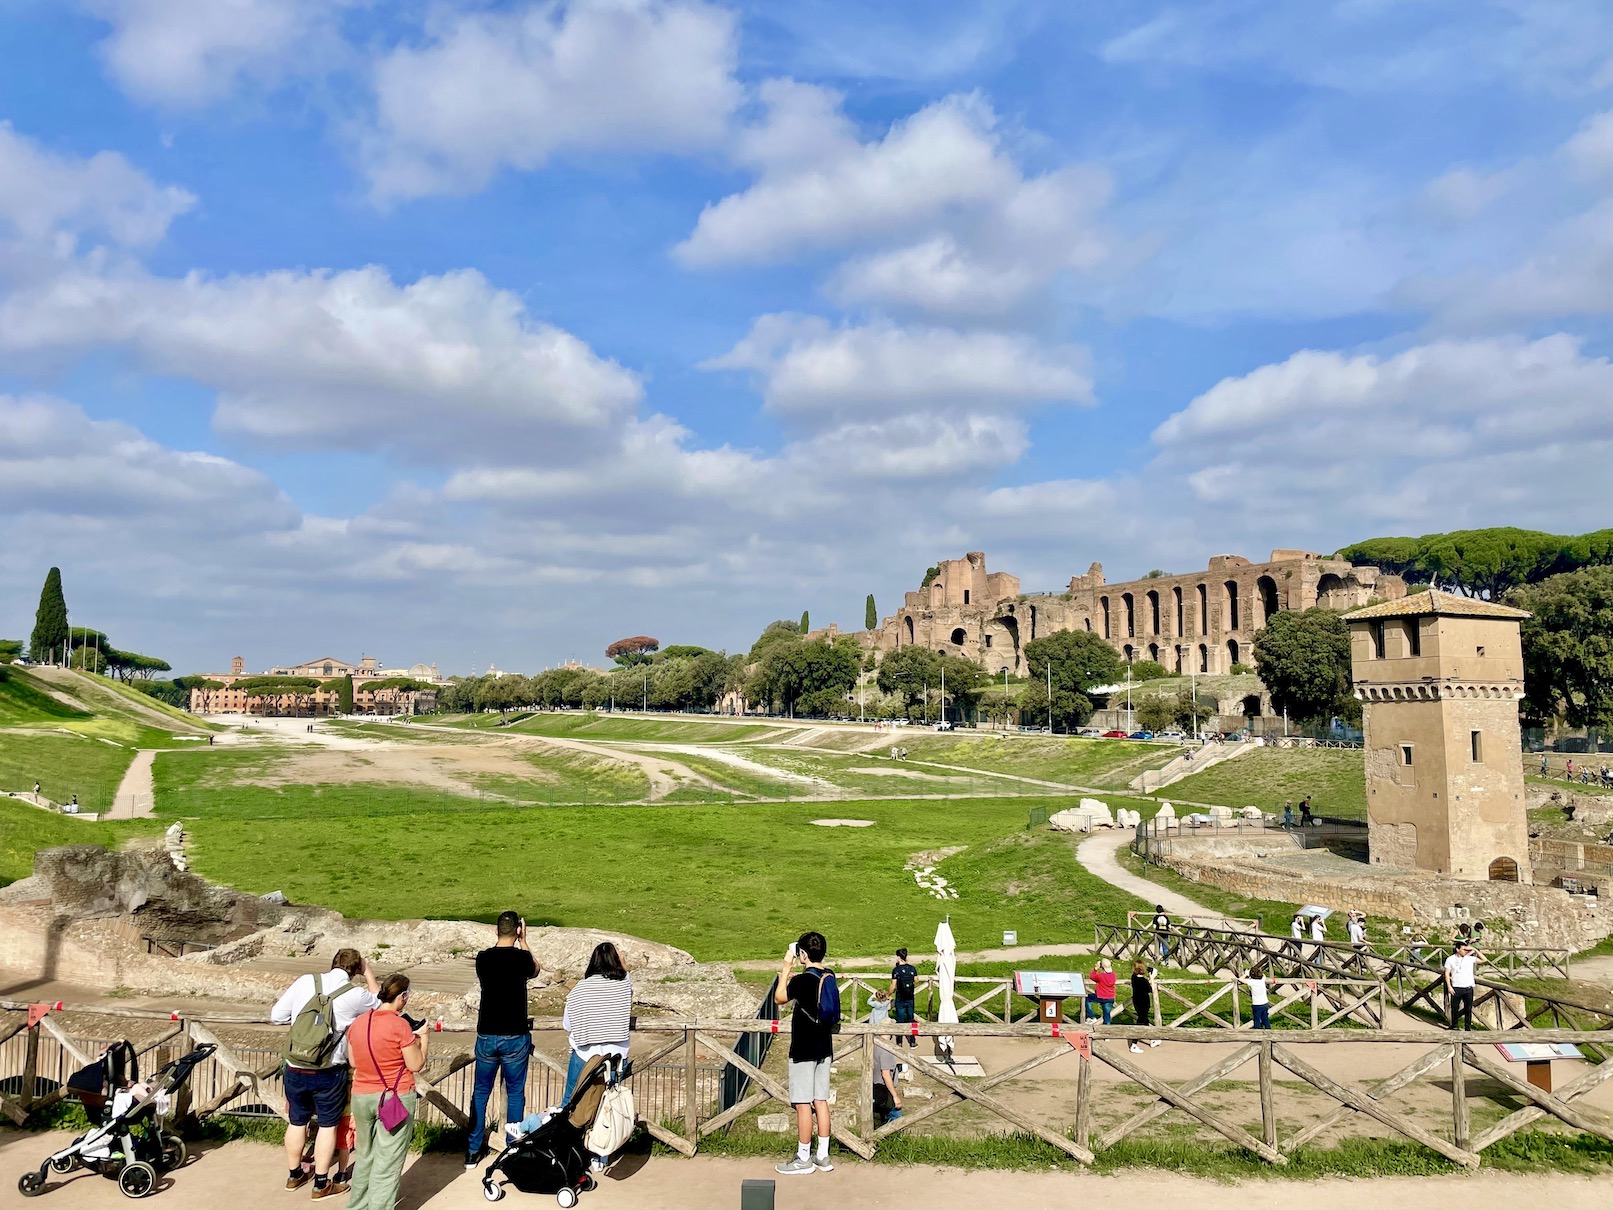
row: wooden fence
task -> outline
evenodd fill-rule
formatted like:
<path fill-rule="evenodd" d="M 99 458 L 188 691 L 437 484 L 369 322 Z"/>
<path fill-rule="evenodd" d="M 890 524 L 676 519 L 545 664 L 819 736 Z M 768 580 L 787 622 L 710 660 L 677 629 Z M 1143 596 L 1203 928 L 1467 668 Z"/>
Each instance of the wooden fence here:
<path fill-rule="evenodd" d="M 1259 961 L 1275 977 L 1324 980 L 1373 979 L 1386 985 L 1388 1002 L 1404 1011 L 1420 1011 L 1445 1021 L 1450 1007 L 1436 945 L 1425 946 L 1424 963 L 1413 960 L 1409 946 L 1379 949 L 1206 927 L 1184 927 L 1170 930 L 1162 957 L 1157 933 L 1118 925 L 1096 925 L 1096 951 L 1120 962 L 1137 958 L 1212 973 L 1241 974 Z M 1568 951 L 1513 949 L 1488 953 L 1475 984 L 1474 1018 L 1503 1028 L 1541 1026 L 1587 1030 L 1613 1030 L 1613 1012 L 1554 993 L 1512 986 L 1492 976 L 1508 969 L 1540 978 L 1567 978 Z"/>
<path fill-rule="evenodd" d="M 856 1079 L 855 1115 L 843 1099 L 834 1116 L 834 1137 L 853 1154 L 870 1159 L 884 1141 L 960 1106 L 972 1106 L 994 1124 L 1033 1135 L 1083 1165 L 1169 1112 L 1181 1112 L 1211 1134 L 1278 1166 L 1340 1125 L 1365 1118 L 1466 1168 L 1477 1167 L 1482 1151 L 1530 1124 L 1549 1118 L 1613 1142 L 1613 1119 L 1580 1100 L 1613 1075 L 1613 1062 L 1590 1066 L 1554 1092 L 1543 1091 L 1499 1061 L 1493 1047 L 1502 1042 L 1599 1043 L 1607 1036 L 1596 1031 L 1509 1030 L 1458 1035 L 1427 1031 L 1303 1029 L 1250 1035 L 1229 1054 L 1227 1029 L 983 1022 L 905 1027 L 923 1038 L 1010 1040 L 1023 1057 L 984 1077 L 965 1077 L 941 1062 L 914 1065 L 932 1099 L 883 1124 L 874 1122 L 872 1094 L 877 1040 L 891 1028 L 847 1021 L 837 1041 L 837 1064 Z M 702 1141 L 768 1104 L 788 1106 L 782 1077 L 731 1053 L 740 1034 L 778 1031 L 777 1021 L 670 1020 L 640 1023 L 634 1087 L 644 1127 L 652 1136 L 683 1155 L 695 1155 Z M 270 1084 L 278 1063 L 268 1048 L 233 1044 L 220 1035 L 262 1022 L 250 1019 L 173 1020 L 137 1010 L 91 1009 L 104 1027 L 124 1017 L 150 1035 L 137 1049 L 152 1062 L 206 1042 L 220 1048 L 197 1071 L 179 1109 L 204 1118 L 244 1099 L 279 1110 Z M 50 1016 L 29 1028 L 23 1006 L 0 1003 L 0 1110 L 17 1123 L 60 1099 L 67 1070 L 89 1062 L 105 1039 L 70 1034 Z M 1425 1049 L 1386 1080 L 1367 1084 L 1323 1072 L 1317 1046 L 1341 1043 L 1365 1046 L 1417 1044 Z M 447 1122 L 468 1125 L 469 1084 L 451 1080 L 473 1062 L 467 1049 L 436 1055 L 418 1080 L 423 1099 Z M 1128 1044 L 1150 1041 L 1218 1046 L 1215 1062 L 1186 1081 L 1168 1082 L 1128 1055 Z M 1251 1065 L 1259 1109 L 1259 1134 L 1202 1095 Z M 1098 1124 L 1094 1069 L 1102 1065 L 1144 1096 L 1134 1113 Z M 1286 1136 L 1276 1093 L 1278 1071 L 1334 1102 L 1320 1120 L 1290 1110 Z M 1393 1098 L 1427 1075 L 1450 1081 L 1442 1115 L 1396 1107 Z M 749 1093 L 725 1110 L 716 1091 L 724 1065 L 736 1067 L 749 1080 Z M 1073 1096 L 1048 1091 L 1046 1067 L 1073 1064 Z M 1021 1096 L 1008 1103 L 1005 1086 L 1040 1071 L 1032 1111 Z M 1483 1129 L 1473 1130 L 1471 1101 L 1499 1103 L 1507 1111 Z M 564 1077 L 564 1058 L 536 1049 L 533 1065 L 553 1083 Z M 676 1096 L 656 1096 L 656 1082 L 676 1088 Z M 444 1034 L 463 1048 L 471 1036 Z M 1112 1106 L 1116 1085 L 1102 1095 Z"/>

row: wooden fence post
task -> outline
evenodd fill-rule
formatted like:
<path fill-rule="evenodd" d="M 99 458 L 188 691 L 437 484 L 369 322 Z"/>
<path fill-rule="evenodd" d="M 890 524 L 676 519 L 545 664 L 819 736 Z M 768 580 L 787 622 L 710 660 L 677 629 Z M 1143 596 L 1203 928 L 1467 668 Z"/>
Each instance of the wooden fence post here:
<path fill-rule="evenodd" d="M 685 1030 L 684 1113 L 685 1135 L 691 1144 L 698 1145 L 698 1108 L 696 1087 L 698 1076 L 697 1047 L 696 1032 L 692 1027 Z"/>
<path fill-rule="evenodd" d="M 1090 1150 L 1091 1117 L 1092 1105 L 1092 1062 L 1089 1058 L 1077 1054 L 1077 1095 L 1074 1133 L 1075 1141 L 1079 1147 Z"/>
<path fill-rule="evenodd" d="M 875 1129 L 874 1114 L 874 1081 L 877 1071 L 874 1034 L 868 1033 L 863 1035 L 861 1042 L 861 1083 L 858 1094 L 859 1134 L 872 1148 L 875 1144 L 872 1137 Z"/>
<path fill-rule="evenodd" d="M 1261 1043 L 1258 1059 L 1258 1074 L 1263 1140 L 1267 1146 L 1275 1150 L 1278 1142 L 1277 1123 L 1274 1104 L 1274 1087 L 1272 1045 L 1271 1041 L 1266 1040 Z"/>
<path fill-rule="evenodd" d="M 1465 1068 L 1464 1047 L 1459 1044 L 1454 1046 L 1451 1061 L 1453 1112 L 1453 1141 L 1458 1148 L 1470 1151 L 1470 1114 L 1465 1085 Z"/>
<path fill-rule="evenodd" d="M 27 1029 L 24 1068 L 19 1105 L 25 1114 L 33 1109 L 36 1098 L 36 1090 L 41 1030 L 38 1023 Z"/>

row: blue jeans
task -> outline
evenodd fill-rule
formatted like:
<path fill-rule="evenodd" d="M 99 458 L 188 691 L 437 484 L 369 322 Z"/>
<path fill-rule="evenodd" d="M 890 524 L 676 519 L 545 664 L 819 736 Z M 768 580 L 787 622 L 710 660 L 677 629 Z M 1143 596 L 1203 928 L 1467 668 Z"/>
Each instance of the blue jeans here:
<path fill-rule="evenodd" d="M 477 1155 L 486 1143 L 486 1110 L 496 1078 L 502 1071 L 507 1100 L 505 1122 L 510 1123 L 519 1122 L 525 1115 L 525 1086 L 532 1045 L 529 1035 L 478 1035 L 475 1048 L 474 1084 L 471 1131 L 467 1143 L 468 1154 Z"/>
<path fill-rule="evenodd" d="M 573 1049 L 569 1058 L 566 1081 L 561 1103 L 564 1106 L 571 1098 L 587 1060 Z"/>
<path fill-rule="evenodd" d="M 1253 1020 L 1253 1028 L 1259 1030 L 1270 1030 L 1268 1004 L 1251 1005 Z"/>
<path fill-rule="evenodd" d="M 909 1024 L 915 1021 L 915 1003 L 913 999 L 893 999 L 892 1014 L 895 1023 Z M 910 1032 L 904 1035 L 899 1034 L 895 1040 L 897 1046 L 902 1045 L 904 1041 L 916 1050 L 918 1040 L 911 1036 Z"/>
<path fill-rule="evenodd" d="M 1085 1017 L 1089 1019 L 1101 1010 L 1102 1023 L 1106 1025 L 1111 1024 L 1111 1018 L 1114 1002 L 1113 998 L 1103 999 L 1094 994 L 1088 994 L 1085 999 Z"/>

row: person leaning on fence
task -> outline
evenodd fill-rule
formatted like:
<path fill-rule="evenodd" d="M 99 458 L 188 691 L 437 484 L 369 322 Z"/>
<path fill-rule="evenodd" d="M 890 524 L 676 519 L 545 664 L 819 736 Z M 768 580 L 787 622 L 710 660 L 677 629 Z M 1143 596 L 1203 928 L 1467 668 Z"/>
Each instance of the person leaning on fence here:
<path fill-rule="evenodd" d="M 417 1031 L 402 1015 L 409 999 L 409 978 L 395 973 L 382 981 L 379 991 L 380 1005 L 357 1019 L 352 1026 L 353 1109 L 358 1152 L 347 1210 L 394 1210 L 403 1168 L 415 1124 L 417 1104 L 414 1076 L 427 1062 L 429 1043 L 423 1022 Z"/>
<path fill-rule="evenodd" d="M 1481 957 L 1474 949 L 1469 939 L 1458 940 L 1455 953 L 1446 959 L 1444 965 L 1444 982 L 1449 996 L 1451 1029 L 1457 1029 L 1459 1019 L 1467 1030 L 1471 1031 L 1475 988 L 1475 976 L 1476 966 Z"/>
<path fill-rule="evenodd" d="M 1117 979 L 1108 958 L 1101 958 L 1091 973 L 1091 989 L 1084 999 L 1084 1019 L 1090 1019 L 1101 1014 L 1102 1024 L 1111 1024 L 1115 1000 Z"/>
<path fill-rule="evenodd" d="M 891 998 L 893 1020 L 900 1024 L 911 1024 L 915 1019 L 916 983 L 917 971 L 908 961 L 908 950 L 904 947 L 896 950 L 896 963 L 893 967 L 888 991 Z M 918 1041 L 909 1031 L 906 1041 L 913 1049 L 917 1049 Z M 896 1036 L 896 1045 L 901 1046 L 904 1040 L 899 1032 Z"/>
<path fill-rule="evenodd" d="M 1312 826 L 1313 820 L 1310 796 L 1306 795 L 1300 802 L 1300 825 L 1304 827 Z"/>
<path fill-rule="evenodd" d="M 1291 801 L 1285 801 L 1283 808 L 1283 827 L 1289 829 L 1294 828 L 1294 816 Z"/>
<path fill-rule="evenodd" d="M 481 997 L 478 1013 L 471 1122 L 464 1168 L 473 1170 L 486 1152 L 487 1107 L 496 1078 L 502 1073 L 506 1096 L 506 1123 L 520 1122 L 525 1115 L 525 1086 L 532 1047 L 527 992 L 529 981 L 541 971 L 528 946 L 524 919 L 515 911 L 504 911 L 497 919 L 495 945 L 476 954 L 475 965 Z"/>
<path fill-rule="evenodd" d="M 900 1060 L 893 1045 L 884 1038 L 877 1038 L 874 1044 L 874 1074 L 873 1103 L 876 1126 L 899 1119 L 903 1111 L 903 1103 L 898 1080 Z M 896 1045 L 900 1044 L 900 1034 L 894 1036 Z"/>
<path fill-rule="evenodd" d="M 1265 968 L 1263 962 L 1257 962 L 1244 977 L 1244 981 L 1248 988 L 1251 1007 L 1253 1028 L 1257 1030 L 1270 1030 L 1268 989 Z"/>
<path fill-rule="evenodd" d="M 570 1054 L 563 1102 L 569 1103 L 587 1060 L 596 1056 L 627 1058 L 630 1047 L 633 985 L 615 944 L 607 941 L 595 946 L 583 979 L 567 996 L 561 1026 L 569 1032 Z"/>
<path fill-rule="evenodd" d="M 1162 904 L 1156 904 L 1155 912 L 1152 922 L 1157 948 L 1158 957 L 1163 962 L 1169 955 L 1169 945 L 1170 918 Z"/>
<path fill-rule="evenodd" d="M 789 1175 L 834 1170 L 828 1156 L 831 1130 L 829 1096 L 834 1033 L 839 1019 L 830 1020 L 825 1004 L 826 995 L 831 991 L 839 998 L 833 975 L 823 964 L 827 944 L 821 932 L 809 931 L 788 949 L 775 986 L 774 999 L 777 1005 L 793 1004 L 788 1062 L 788 1094 L 797 1116 L 798 1146 L 795 1156 L 774 1168 L 777 1173 Z M 814 1122 L 817 1128 L 817 1150 L 814 1158 L 811 1145 Z"/>
<path fill-rule="evenodd" d="M 331 1167 L 338 1146 L 338 1132 L 347 1110 L 350 1074 L 346 1031 L 359 1016 L 377 1006 L 378 981 L 359 951 L 344 947 L 335 953 L 329 971 L 302 975 L 288 987 L 269 1012 L 271 1023 L 291 1026 L 284 1047 L 283 1086 L 286 1098 L 288 1123 L 284 1143 L 288 1164 L 287 1189 L 296 1189 L 313 1179 L 315 1200 L 347 1191 L 340 1172 L 333 1181 Z M 312 1165 L 305 1167 L 303 1159 L 310 1121 L 317 1124 Z"/>

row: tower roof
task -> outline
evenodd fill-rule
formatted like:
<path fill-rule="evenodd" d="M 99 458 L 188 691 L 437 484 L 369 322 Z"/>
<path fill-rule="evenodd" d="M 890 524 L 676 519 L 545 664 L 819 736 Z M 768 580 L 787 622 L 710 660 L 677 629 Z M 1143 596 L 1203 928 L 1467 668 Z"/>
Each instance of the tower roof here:
<path fill-rule="evenodd" d="M 1532 616 L 1525 611 L 1497 603 L 1449 593 L 1434 588 L 1399 599 L 1388 601 L 1354 610 L 1343 615 L 1346 622 L 1432 615 L 1443 616 L 1520 620 Z"/>

